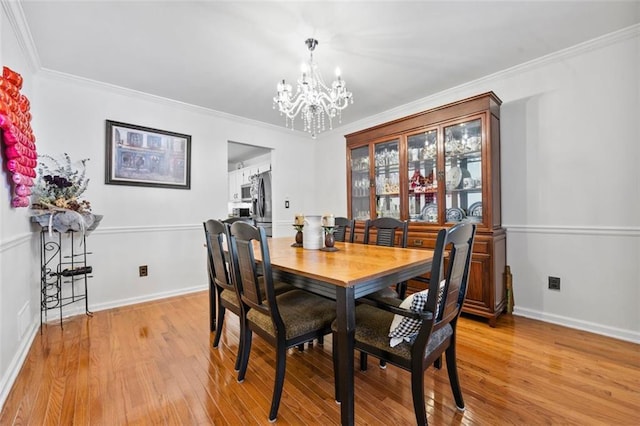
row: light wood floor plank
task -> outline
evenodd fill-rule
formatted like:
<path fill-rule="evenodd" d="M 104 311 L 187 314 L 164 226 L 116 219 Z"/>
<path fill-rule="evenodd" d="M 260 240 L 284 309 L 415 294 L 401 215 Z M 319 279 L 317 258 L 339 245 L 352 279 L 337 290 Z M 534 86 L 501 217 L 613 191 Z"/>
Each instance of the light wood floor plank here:
<path fill-rule="evenodd" d="M 0 414 L 0 425 L 153 425 L 266 425 L 273 390 L 275 354 L 272 348 L 255 335 L 245 383 L 238 383 L 234 367 L 238 346 L 238 317 L 228 312 L 219 348 L 212 348 L 213 335 L 208 331 L 208 293 L 199 293 L 98 312 L 91 318 L 82 315 L 65 320 L 62 330 L 57 320 L 45 326 L 36 337 L 18 377 Z M 467 410 L 462 414 L 456 410 L 445 369 L 427 371 L 425 378 L 427 412 L 431 424 L 482 425 L 522 424 L 605 425 L 640 425 L 640 345 L 514 316 L 503 315 L 494 329 L 478 318 L 462 317 L 458 333 L 459 373 Z M 331 336 L 326 336 L 324 345 L 315 344 L 301 352 L 294 348 L 288 352 L 286 377 L 278 419 L 278 425 L 339 424 L 341 410 L 334 397 Z M 370 358 L 368 371 L 355 373 L 355 412 L 357 425 L 414 424 L 409 374 L 392 366 L 380 370 L 377 360 Z"/>

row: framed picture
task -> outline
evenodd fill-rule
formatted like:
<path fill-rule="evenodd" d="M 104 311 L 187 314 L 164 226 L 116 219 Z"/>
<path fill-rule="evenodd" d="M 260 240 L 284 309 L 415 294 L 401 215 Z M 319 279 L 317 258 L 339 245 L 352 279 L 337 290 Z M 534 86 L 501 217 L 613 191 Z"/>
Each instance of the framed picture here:
<path fill-rule="evenodd" d="M 180 189 L 190 189 L 191 136 L 183 134 L 112 121 L 106 119 L 106 167 L 105 184 L 158 187 Z"/>

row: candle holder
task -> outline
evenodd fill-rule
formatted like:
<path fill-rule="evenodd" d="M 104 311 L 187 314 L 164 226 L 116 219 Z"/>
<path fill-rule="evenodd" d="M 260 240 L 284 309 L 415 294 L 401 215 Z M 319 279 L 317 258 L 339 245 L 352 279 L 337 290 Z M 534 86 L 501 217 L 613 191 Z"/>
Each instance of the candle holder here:
<path fill-rule="evenodd" d="M 325 234 L 325 240 L 324 238 L 325 247 L 320 248 L 321 251 L 326 251 L 331 252 L 340 250 L 338 248 L 334 247 L 335 239 L 333 232 L 335 226 L 322 226 L 323 229 Z"/>
<path fill-rule="evenodd" d="M 297 231 L 295 238 L 295 243 L 292 244 L 291 247 L 303 247 L 303 232 L 302 232 L 304 225 L 302 225 L 294 224 L 293 226 Z"/>

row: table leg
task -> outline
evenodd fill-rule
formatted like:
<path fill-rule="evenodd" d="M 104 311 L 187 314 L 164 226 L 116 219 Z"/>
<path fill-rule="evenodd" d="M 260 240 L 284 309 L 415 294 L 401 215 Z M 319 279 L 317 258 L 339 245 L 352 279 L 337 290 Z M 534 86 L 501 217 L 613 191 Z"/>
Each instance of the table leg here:
<path fill-rule="evenodd" d="M 338 352 L 338 377 L 340 381 L 338 388 L 340 394 L 341 410 L 341 425 L 354 425 L 354 342 L 355 320 L 355 311 L 354 290 L 350 287 L 338 287 L 336 296 L 337 310 L 337 341 L 334 343 Z"/>

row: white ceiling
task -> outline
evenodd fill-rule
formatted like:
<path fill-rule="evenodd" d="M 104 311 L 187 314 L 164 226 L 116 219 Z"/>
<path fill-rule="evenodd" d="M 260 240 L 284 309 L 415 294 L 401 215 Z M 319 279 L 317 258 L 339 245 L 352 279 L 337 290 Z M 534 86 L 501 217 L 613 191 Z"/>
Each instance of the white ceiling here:
<path fill-rule="evenodd" d="M 233 142 L 227 142 L 228 150 L 227 155 L 228 169 L 233 170 L 237 168 L 238 164 L 247 160 L 262 156 L 268 154 L 272 150 L 265 148 L 246 144 Z"/>
<path fill-rule="evenodd" d="M 312 36 L 320 41 L 314 55 L 326 80 L 331 80 L 334 68 L 339 66 L 356 103 L 343 112 L 343 122 L 352 122 L 626 27 L 640 23 L 640 1 L 634 1 L 350 1 L 311 1 L 289 2 L 254 1 L 108 1 L 20 0 L 23 13 L 32 42 L 31 49 L 38 67 L 100 81 L 271 124 L 284 125 L 284 118 L 271 108 L 277 82 L 284 78 L 293 83 L 298 75 L 300 64 L 309 56 L 304 40 Z"/>

